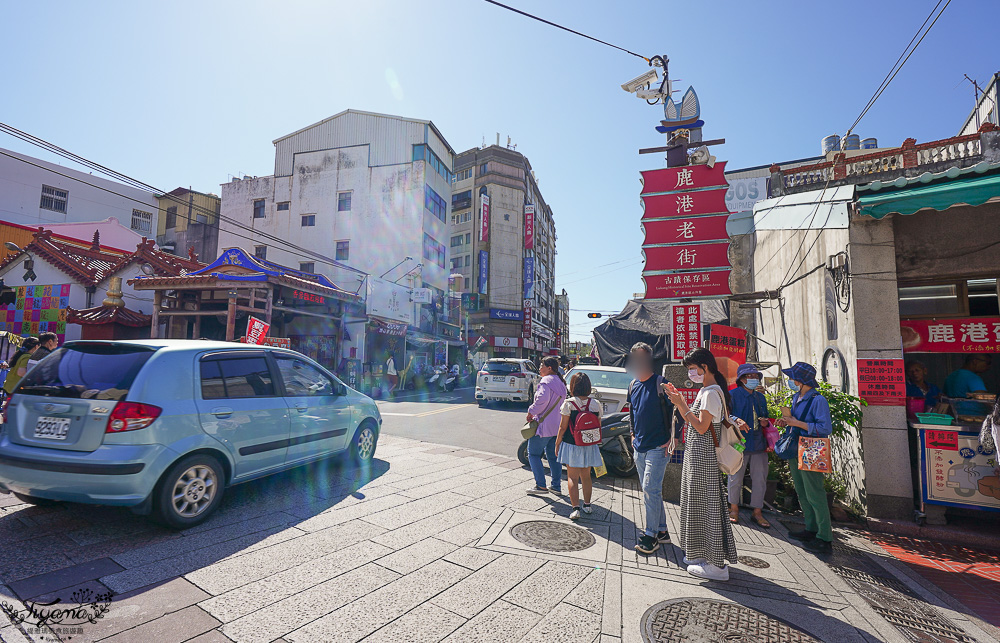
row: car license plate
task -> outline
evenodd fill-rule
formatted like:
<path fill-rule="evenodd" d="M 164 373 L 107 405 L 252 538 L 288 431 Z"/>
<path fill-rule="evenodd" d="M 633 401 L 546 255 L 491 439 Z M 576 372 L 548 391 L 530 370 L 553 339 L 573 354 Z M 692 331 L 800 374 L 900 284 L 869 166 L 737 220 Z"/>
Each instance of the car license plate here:
<path fill-rule="evenodd" d="M 503 382 L 507 379 L 506 378 L 505 376 L 493 376 L 492 379 L 493 382 Z"/>
<path fill-rule="evenodd" d="M 70 426 L 70 418 L 46 417 L 38 417 L 34 432 L 34 437 L 39 439 L 60 440 L 65 440 L 67 436 Z"/>

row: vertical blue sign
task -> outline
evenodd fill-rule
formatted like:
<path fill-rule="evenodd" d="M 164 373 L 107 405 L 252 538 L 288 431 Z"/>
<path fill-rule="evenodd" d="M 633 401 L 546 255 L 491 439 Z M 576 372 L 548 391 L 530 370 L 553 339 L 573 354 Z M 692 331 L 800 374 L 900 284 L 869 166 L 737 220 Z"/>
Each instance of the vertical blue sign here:
<path fill-rule="evenodd" d="M 478 292 L 481 294 L 486 294 L 488 285 L 489 265 L 488 251 L 481 250 L 479 254 L 479 287 Z"/>
<path fill-rule="evenodd" d="M 534 257 L 524 257 L 523 277 L 524 285 L 524 299 L 533 299 L 534 271 Z"/>

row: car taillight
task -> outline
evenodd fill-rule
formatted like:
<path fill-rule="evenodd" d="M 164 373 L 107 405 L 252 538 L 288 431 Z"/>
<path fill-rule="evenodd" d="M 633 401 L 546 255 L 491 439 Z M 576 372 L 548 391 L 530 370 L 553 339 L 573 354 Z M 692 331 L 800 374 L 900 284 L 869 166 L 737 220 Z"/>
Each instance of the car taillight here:
<path fill-rule="evenodd" d="M 106 433 L 114 433 L 142 429 L 148 427 L 162 412 L 161 408 L 153 405 L 131 402 L 118 402 L 110 414 L 107 426 Z"/>
<path fill-rule="evenodd" d="M 527 377 L 525 373 L 515 373 L 514 372 L 513 377 L 520 379 L 524 379 Z"/>
<path fill-rule="evenodd" d="M 628 402 L 627 402 L 621 407 L 620 412 L 626 413 L 630 412 L 630 406 Z"/>

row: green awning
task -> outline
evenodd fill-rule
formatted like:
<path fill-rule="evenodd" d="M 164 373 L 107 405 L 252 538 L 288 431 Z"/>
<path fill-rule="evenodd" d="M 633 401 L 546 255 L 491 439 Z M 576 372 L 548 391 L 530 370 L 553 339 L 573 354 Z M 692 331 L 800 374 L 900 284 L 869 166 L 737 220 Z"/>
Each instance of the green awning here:
<path fill-rule="evenodd" d="M 964 179 L 960 179 L 887 192 L 869 192 L 858 196 L 858 212 L 879 219 L 891 213 L 910 215 L 920 210 L 929 208 L 940 211 L 959 204 L 978 206 L 994 198 L 1000 198 L 1000 174 Z"/>

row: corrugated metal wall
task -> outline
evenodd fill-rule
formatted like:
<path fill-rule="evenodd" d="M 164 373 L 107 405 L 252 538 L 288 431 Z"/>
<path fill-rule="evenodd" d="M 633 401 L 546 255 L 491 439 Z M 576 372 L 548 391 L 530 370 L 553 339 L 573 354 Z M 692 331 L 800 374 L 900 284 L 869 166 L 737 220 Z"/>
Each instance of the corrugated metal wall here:
<path fill-rule="evenodd" d="M 290 176 L 293 168 L 293 155 L 298 152 L 316 151 L 358 145 L 369 145 L 369 167 L 381 166 L 412 162 L 412 144 L 423 143 L 425 127 L 423 123 L 382 116 L 347 112 L 304 130 L 299 133 L 278 141 L 275 145 L 275 176 Z M 446 163 L 451 164 L 451 158 L 441 157 Z"/>

